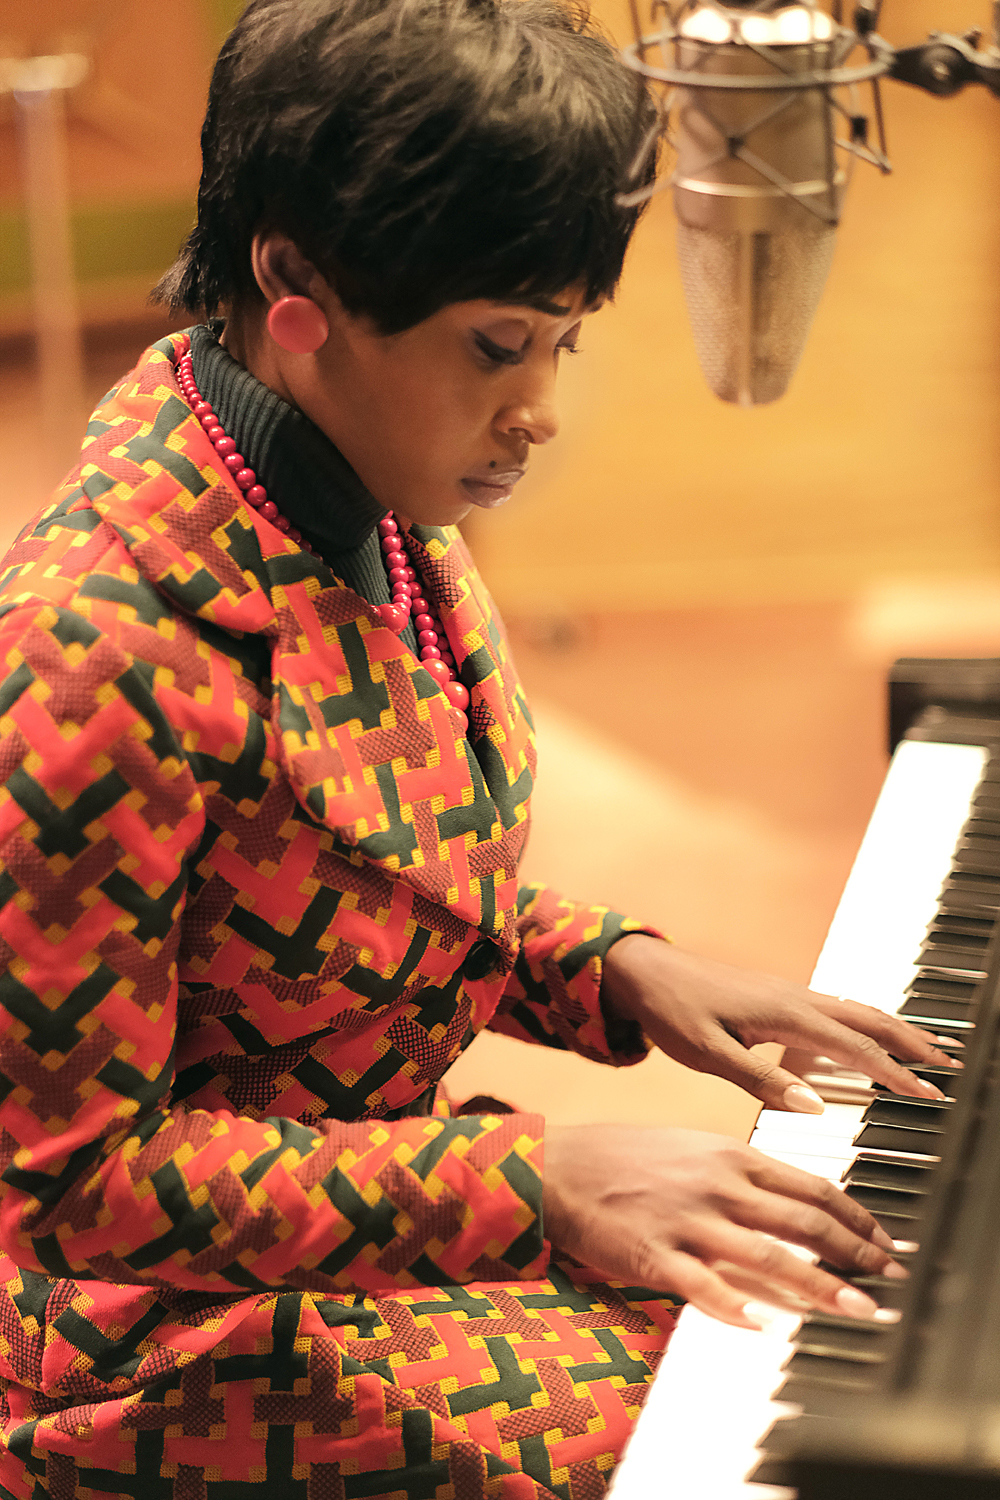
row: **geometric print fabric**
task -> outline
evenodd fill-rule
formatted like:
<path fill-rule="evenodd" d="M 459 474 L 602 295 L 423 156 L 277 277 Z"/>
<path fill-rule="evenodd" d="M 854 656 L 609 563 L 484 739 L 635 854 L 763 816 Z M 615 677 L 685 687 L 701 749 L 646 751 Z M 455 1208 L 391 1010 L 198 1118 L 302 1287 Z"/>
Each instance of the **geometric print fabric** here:
<path fill-rule="evenodd" d="M 353 1500 L 361 1496 L 398 1500 L 548 1500 L 599 1500 L 643 1400 L 679 1310 L 673 1299 L 634 1287 L 607 1287 L 576 1265 L 552 1266 L 545 1280 L 438 1288 L 371 1299 L 284 1292 L 263 1296 L 227 1327 L 211 1354 L 144 1385 L 120 1375 L 120 1394 L 96 1403 L 83 1397 L 59 1399 L 11 1386 L 1 1418 L 8 1456 L 0 1462 L 0 1488 L 11 1497 L 127 1496 L 141 1500 L 226 1500 L 278 1494 L 291 1500 Z M 112 1367 L 107 1342 L 101 1350 L 88 1323 L 60 1316 L 64 1335 L 74 1329 L 83 1365 L 103 1356 L 105 1376 Z M 133 1351 L 120 1339 L 112 1359 L 126 1371 Z M 16 1277 L 0 1295 L 11 1306 Z"/>

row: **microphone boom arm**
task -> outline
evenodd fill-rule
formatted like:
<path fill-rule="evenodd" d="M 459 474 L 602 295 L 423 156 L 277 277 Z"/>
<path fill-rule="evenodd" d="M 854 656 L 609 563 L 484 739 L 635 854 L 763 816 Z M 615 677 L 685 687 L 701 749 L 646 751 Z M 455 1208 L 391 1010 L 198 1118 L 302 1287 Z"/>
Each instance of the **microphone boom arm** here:
<path fill-rule="evenodd" d="M 934 32 L 924 44 L 896 51 L 887 76 L 901 82 L 915 86 L 940 97 L 950 97 L 972 82 L 986 86 L 995 96 L 1000 97 L 1000 48 L 978 49 L 981 32 L 973 31 L 963 36 Z"/>

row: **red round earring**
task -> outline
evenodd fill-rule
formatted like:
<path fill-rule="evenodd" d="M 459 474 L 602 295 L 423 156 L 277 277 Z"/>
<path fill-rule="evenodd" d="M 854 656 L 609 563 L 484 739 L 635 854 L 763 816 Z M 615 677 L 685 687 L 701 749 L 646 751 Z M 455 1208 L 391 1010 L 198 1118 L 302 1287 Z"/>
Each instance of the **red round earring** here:
<path fill-rule="evenodd" d="M 272 339 L 283 349 L 291 353 L 313 353 L 325 343 L 329 334 L 329 326 L 326 316 L 316 302 L 304 296 L 290 295 L 281 298 L 272 305 L 267 316 L 267 326 Z"/>

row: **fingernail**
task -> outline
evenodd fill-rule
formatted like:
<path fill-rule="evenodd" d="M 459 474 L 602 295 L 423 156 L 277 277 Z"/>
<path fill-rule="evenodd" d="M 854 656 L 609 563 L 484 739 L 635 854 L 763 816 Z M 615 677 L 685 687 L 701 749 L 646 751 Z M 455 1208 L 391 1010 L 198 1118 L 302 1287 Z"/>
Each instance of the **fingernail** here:
<path fill-rule="evenodd" d="M 933 1039 L 939 1044 L 948 1047 L 964 1050 L 965 1044 L 958 1039 L 941 1036 L 937 1036 Z"/>
<path fill-rule="evenodd" d="M 839 1311 L 849 1316 L 858 1317 L 873 1318 L 878 1309 L 878 1304 L 856 1288 L 845 1286 L 838 1293 L 835 1299 L 835 1303 Z"/>
<path fill-rule="evenodd" d="M 881 1226 L 877 1225 L 871 1235 L 871 1241 L 884 1250 L 891 1253 L 894 1249 L 894 1241 L 884 1230 Z"/>
<path fill-rule="evenodd" d="M 819 1095 L 806 1085 L 802 1084 L 794 1084 L 787 1087 L 783 1095 L 783 1102 L 787 1110 L 815 1115 L 824 1113 L 824 1104 Z"/>
<path fill-rule="evenodd" d="M 890 1279 L 904 1279 L 908 1278 L 909 1274 L 908 1270 L 896 1261 L 890 1261 L 883 1269 L 881 1274 Z"/>
<path fill-rule="evenodd" d="M 928 1096 L 938 1100 L 942 1100 L 946 1098 L 945 1094 L 931 1082 L 926 1080 L 916 1080 L 920 1091 Z"/>

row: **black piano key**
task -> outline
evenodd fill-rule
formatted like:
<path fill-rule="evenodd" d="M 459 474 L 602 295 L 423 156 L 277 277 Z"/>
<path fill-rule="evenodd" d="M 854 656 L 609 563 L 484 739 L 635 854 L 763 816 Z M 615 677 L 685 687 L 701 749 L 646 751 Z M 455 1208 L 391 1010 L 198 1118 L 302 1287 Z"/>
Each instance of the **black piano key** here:
<path fill-rule="evenodd" d="M 789 1464 L 779 1459 L 764 1455 L 746 1476 L 746 1483 L 774 1486 L 790 1486 L 792 1477 Z"/>
<path fill-rule="evenodd" d="M 933 1084 L 952 1097 L 956 1097 L 963 1077 L 963 1070 L 949 1067 L 909 1062 L 903 1059 L 903 1064 L 917 1077 Z"/>
<path fill-rule="evenodd" d="M 929 1166 L 890 1161 L 862 1152 L 846 1169 L 841 1180 L 845 1183 L 892 1189 L 925 1194 L 930 1190 L 933 1177 L 933 1168 Z"/>
<path fill-rule="evenodd" d="M 957 862 L 960 862 L 968 854 L 980 856 L 994 862 L 996 867 L 1000 867 L 1000 841 L 995 834 L 990 834 L 983 826 L 972 827 L 968 825 L 960 836 L 956 849 Z"/>
<path fill-rule="evenodd" d="M 986 942 L 991 936 L 997 923 L 993 919 L 969 914 L 963 911 L 951 911 L 940 906 L 933 920 L 928 926 L 928 935 L 943 933 L 978 938 Z"/>
<path fill-rule="evenodd" d="M 952 868 L 953 874 L 964 875 L 995 875 L 1000 867 L 1000 860 L 995 856 L 991 856 L 979 851 L 962 847 L 957 850 Z"/>
<path fill-rule="evenodd" d="M 794 1337 L 795 1349 L 814 1354 L 841 1357 L 847 1355 L 859 1363 L 881 1364 L 885 1361 L 888 1341 L 894 1325 L 845 1317 L 834 1314 L 814 1311 L 805 1317 Z"/>
<path fill-rule="evenodd" d="M 1000 807 L 995 815 L 990 807 L 984 801 L 971 806 L 969 816 L 964 826 L 963 835 L 975 835 L 996 838 L 1000 837 Z"/>
<path fill-rule="evenodd" d="M 880 1092 L 867 1107 L 862 1117 L 862 1123 L 903 1125 L 927 1131 L 943 1132 L 950 1106 L 946 1101 L 919 1100 Z"/>
<path fill-rule="evenodd" d="M 845 1189 L 846 1195 L 866 1209 L 893 1239 L 915 1239 L 924 1205 L 923 1195 L 890 1188 L 874 1187 L 856 1182 Z"/>
<path fill-rule="evenodd" d="M 791 1454 L 803 1437 L 806 1427 L 822 1421 L 822 1416 L 801 1415 L 777 1418 L 770 1426 L 757 1446 L 770 1458 L 781 1459 L 786 1458 Z"/>
<path fill-rule="evenodd" d="M 940 1157 L 942 1136 L 939 1131 L 927 1131 L 900 1125 L 882 1124 L 864 1124 L 854 1138 L 853 1145 L 863 1149 L 905 1153 L 936 1157 Z"/>
<path fill-rule="evenodd" d="M 861 1388 L 867 1386 L 877 1376 L 877 1366 L 869 1361 L 859 1361 L 846 1356 L 820 1355 L 794 1348 L 781 1366 L 782 1375 L 787 1378 L 794 1376 L 811 1379 L 821 1379 L 829 1383 L 836 1383 L 845 1388 Z"/>
<path fill-rule="evenodd" d="M 920 978 L 914 981 L 907 989 L 907 1001 L 922 1004 L 930 1017 L 939 1014 L 944 1018 L 966 1021 L 974 1017 L 975 1008 L 976 980 L 972 978 L 949 977 L 922 970 Z M 945 985 L 950 986 L 952 993 L 945 993 Z"/>
<path fill-rule="evenodd" d="M 1000 910 L 1000 891 L 995 891 L 991 888 L 983 889 L 975 886 L 955 885 L 949 883 L 944 886 L 940 900 L 940 910 L 944 915 L 961 914 L 975 917 L 981 920 L 991 920 Z"/>
<path fill-rule="evenodd" d="M 846 1386 L 821 1379 L 811 1379 L 799 1376 L 789 1376 L 775 1391 L 772 1397 L 774 1401 L 791 1403 L 801 1406 L 805 1415 L 836 1416 L 850 1410 L 859 1397 L 869 1394 L 873 1388 L 873 1381 Z"/>
<path fill-rule="evenodd" d="M 907 987 L 906 994 L 923 996 L 929 999 L 940 999 L 944 1001 L 960 1003 L 970 1006 L 974 1001 L 977 989 L 976 981 L 959 977 L 949 977 L 930 970 L 921 968 Z"/>
<path fill-rule="evenodd" d="M 934 1037 L 936 1046 L 948 1055 L 960 1059 L 964 1057 L 967 1042 L 970 1038 L 971 1024 L 966 1022 L 949 1022 L 928 1018 L 910 1017 L 908 1023 Z"/>
<path fill-rule="evenodd" d="M 902 1309 L 906 1292 L 906 1283 L 894 1278 L 872 1275 L 847 1277 L 849 1284 L 862 1290 L 874 1300 L 880 1308 L 898 1311 Z M 901 1258 L 896 1254 L 895 1259 Z"/>
<path fill-rule="evenodd" d="M 821 1267 L 853 1287 L 860 1289 L 873 1299 L 880 1308 L 898 1311 L 902 1308 L 907 1292 L 907 1282 L 875 1274 L 857 1275 L 847 1274 L 842 1267 L 837 1267 L 827 1263 L 820 1263 Z M 900 1263 L 906 1263 L 903 1252 L 894 1252 L 893 1259 Z M 802 1353 L 802 1358 L 819 1358 L 828 1359 L 832 1356 L 815 1356 Z"/>
<path fill-rule="evenodd" d="M 951 868 L 942 886 L 942 894 L 946 894 L 952 891 L 974 889 L 983 894 L 991 893 L 1000 895 L 1000 876 L 994 875 L 978 875 L 964 874 Z"/>
<path fill-rule="evenodd" d="M 957 854 L 967 845 L 980 845 L 987 854 L 995 852 L 998 846 L 998 842 L 995 836 L 991 838 L 988 824 L 989 820 L 977 817 L 974 812 L 964 825 L 956 847 Z"/>
<path fill-rule="evenodd" d="M 822 1260 L 818 1262 L 819 1268 L 843 1280 L 861 1285 L 864 1278 L 846 1273 L 843 1268 Z M 916 1252 L 909 1250 L 895 1250 L 891 1257 L 908 1270 L 912 1269 L 912 1265 Z M 896 1281 L 895 1285 L 902 1286 L 906 1284 L 902 1281 Z M 880 1280 L 883 1278 L 874 1278 Z"/>
<path fill-rule="evenodd" d="M 925 942 L 919 953 L 917 961 L 923 967 L 941 973 L 972 974 L 985 979 L 984 957 L 988 940 L 970 936 L 950 934 L 935 934 Z"/>
<path fill-rule="evenodd" d="M 921 1018 L 930 1021 L 952 1022 L 959 1021 L 969 1021 L 973 1012 L 973 1007 L 966 1002 L 956 1001 L 920 994 L 910 996 L 899 1009 L 898 1014 L 906 1019 Z"/>
<path fill-rule="evenodd" d="M 951 870 L 961 871 L 967 861 L 983 862 L 982 874 L 996 874 L 1000 859 L 1000 847 L 996 840 L 986 838 L 976 834 L 967 834 L 963 831 L 959 836 L 952 861 Z"/>

